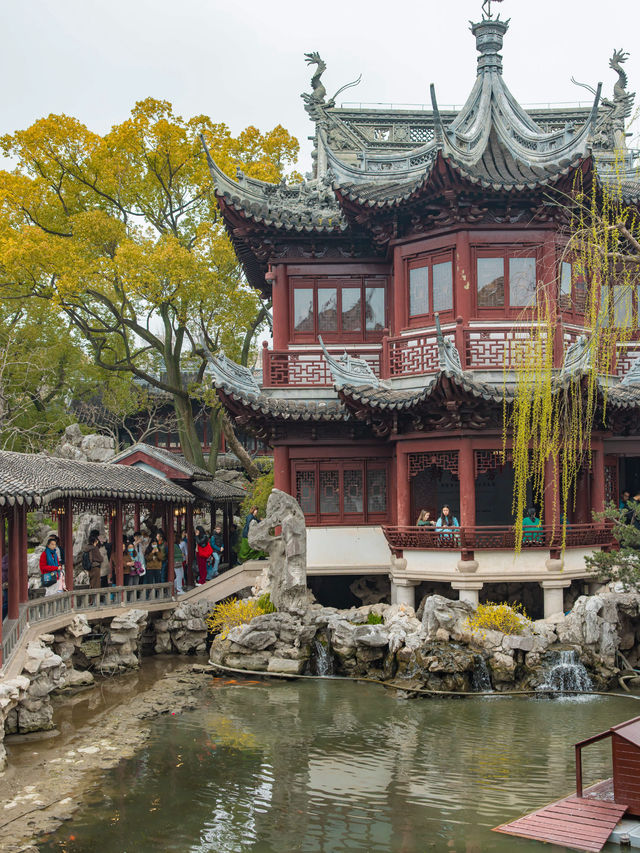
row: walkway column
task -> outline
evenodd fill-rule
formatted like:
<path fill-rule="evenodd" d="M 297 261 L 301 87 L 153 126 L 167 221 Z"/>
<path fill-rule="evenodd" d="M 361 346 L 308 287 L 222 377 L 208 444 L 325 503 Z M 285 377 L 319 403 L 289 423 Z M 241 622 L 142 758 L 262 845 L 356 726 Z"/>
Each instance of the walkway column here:
<path fill-rule="evenodd" d="M 451 582 L 451 588 L 459 591 L 459 600 L 470 604 L 474 609 L 478 607 L 479 601 L 479 592 L 483 587 L 483 582 L 472 580 L 457 580 Z"/>
<path fill-rule="evenodd" d="M 174 552 L 175 540 L 175 516 L 172 505 L 168 504 L 167 513 L 168 518 L 167 537 L 168 560 L 167 561 L 167 580 L 172 583 L 175 579 Z"/>
<path fill-rule="evenodd" d="M 74 587 L 73 533 L 73 502 L 71 498 L 68 498 L 65 505 L 64 525 L 63 538 L 65 554 L 65 583 L 68 591 L 72 591 Z"/>
<path fill-rule="evenodd" d="M 116 499 L 115 514 L 113 521 L 112 557 L 115 565 L 115 574 L 116 586 L 124 586 L 123 559 L 123 524 L 122 503 L 122 499 Z"/>
<path fill-rule="evenodd" d="M 560 614 L 564 614 L 563 590 L 570 586 L 571 581 L 564 581 L 551 580 L 539 582 L 543 590 L 544 600 L 544 618 L 546 619 L 554 615 Z"/>
<path fill-rule="evenodd" d="M 189 503 L 186 509 L 186 517 L 185 524 L 187 536 L 187 551 L 188 555 L 186 576 L 188 585 L 192 587 L 194 582 L 193 573 L 193 565 L 195 557 L 195 537 L 193 513 L 193 504 Z"/>
<path fill-rule="evenodd" d="M 401 604 L 415 609 L 415 589 L 420 581 L 399 578 L 391 576 L 391 595 L 392 603 Z"/>
<path fill-rule="evenodd" d="M 7 552 L 5 545 L 6 526 L 5 519 L 4 511 L 0 509 L 0 566 L 4 556 Z"/>
<path fill-rule="evenodd" d="M 28 571 L 27 526 L 26 521 L 27 507 L 24 503 L 19 509 L 19 574 L 20 578 L 19 593 L 20 603 L 24 603 L 28 601 Z"/>
<path fill-rule="evenodd" d="M 465 527 L 474 527 L 476 522 L 475 466 L 474 461 L 474 454 L 470 438 L 463 438 L 460 443 L 458 458 L 460 505 L 460 526 Z"/>
<path fill-rule="evenodd" d="M 8 517 L 8 619 L 17 619 L 19 615 L 19 611 L 20 591 L 19 586 L 20 582 L 19 575 L 20 545 L 19 540 L 18 505 L 14 504 L 11 508 Z"/>
<path fill-rule="evenodd" d="M 139 503 L 136 503 L 134 507 L 134 532 L 140 530 L 140 508 Z"/>
<path fill-rule="evenodd" d="M 285 446 L 278 445 L 273 447 L 274 461 L 274 487 L 288 494 L 292 494 L 292 485 L 290 481 L 289 449 Z"/>
<path fill-rule="evenodd" d="M 221 560 L 227 563 L 230 568 L 231 566 L 231 527 L 233 515 L 232 514 L 232 506 L 230 502 L 226 502 L 222 504 L 223 518 L 223 542 L 224 550 Z"/>
<path fill-rule="evenodd" d="M 399 445 L 396 445 L 396 489 L 397 525 L 410 525 L 411 500 L 408 461 L 408 456 L 407 452 L 401 449 Z"/>

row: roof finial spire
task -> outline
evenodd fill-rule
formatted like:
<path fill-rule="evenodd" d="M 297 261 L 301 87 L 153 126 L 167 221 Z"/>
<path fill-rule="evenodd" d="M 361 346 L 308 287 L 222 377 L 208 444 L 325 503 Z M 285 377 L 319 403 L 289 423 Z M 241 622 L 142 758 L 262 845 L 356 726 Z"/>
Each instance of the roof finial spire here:
<path fill-rule="evenodd" d="M 482 8 L 483 16 L 488 20 L 492 19 L 491 4 L 493 2 L 499 3 L 504 1 L 502 0 L 483 0 Z"/>

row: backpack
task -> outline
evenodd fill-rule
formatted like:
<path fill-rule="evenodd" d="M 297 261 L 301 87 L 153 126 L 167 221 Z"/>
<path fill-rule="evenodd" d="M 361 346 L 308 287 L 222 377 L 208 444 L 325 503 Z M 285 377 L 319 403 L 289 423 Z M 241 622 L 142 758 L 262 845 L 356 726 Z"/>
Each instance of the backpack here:
<path fill-rule="evenodd" d="M 85 549 L 82 554 L 82 567 L 85 572 L 90 573 L 92 566 L 89 551 Z"/>

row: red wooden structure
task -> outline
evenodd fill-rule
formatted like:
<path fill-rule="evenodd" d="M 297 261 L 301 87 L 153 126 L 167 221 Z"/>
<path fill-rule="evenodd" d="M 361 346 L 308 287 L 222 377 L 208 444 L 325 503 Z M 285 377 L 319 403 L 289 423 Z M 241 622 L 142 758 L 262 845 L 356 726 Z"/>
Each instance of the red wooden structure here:
<path fill-rule="evenodd" d="M 597 852 L 603 847 L 621 817 L 626 814 L 640 817 L 640 717 L 636 717 L 575 744 L 576 782 L 576 794 L 565 798 L 494 829 L 499 832 L 556 844 L 572 849 Z M 611 737 L 613 777 L 584 789 L 582 771 L 582 748 Z"/>
<path fill-rule="evenodd" d="M 610 737 L 612 742 L 613 788 L 614 801 L 618 804 L 626 806 L 630 815 L 640 816 L 640 716 L 613 727 L 609 730 L 575 744 L 576 762 L 576 786 L 577 796 L 582 796 L 582 749 L 586 746 Z"/>
<path fill-rule="evenodd" d="M 614 161 L 625 169 L 625 203 L 640 204 L 640 184 L 633 170 L 633 154 L 611 127 L 597 97 L 592 106 L 525 111 L 506 88 L 500 51 L 510 23 L 486 16 L 472 27 L 478 53 L 477 79 L 462 110 L 439 111 L 433 91 L 433 110 L 390 110 L 340 107 L 324 99 L 321 86 L 303 99 L 315 125 L 313 177 L 298 184 L 270 184 L 239 174 L 228 177 L 210 157 L 209 163 L 221 214 L 249 283 L 273 302 L 273 346 L 263 345 L 261 380 L 225 359 L 212 358 L 213 380 L 220 398 L 239 429 L 249 429 L 273 448 L 275 486 L 297 497 L 310 528 L 382 528 L 396 559 L 411 562 L 412 550 L 441 550 L 441 540 L 416 539 L 408 530 L 423 508 L 435 517 L 446 503 L 464 528 L 458 536 L 466 571 L 479 549 L 511 550 L 513 466 L 503 455 L 503 412 L 510 405 L 514 366 L 531 347 L 537 300 L 551 306 L 551 328 L 540 329 L 540 343 L 560 377 L 584 375 L 589 366 L 580 362 L 581 335 L 590 333 L 580 269 L 566 253 L 566 206 L 577 184 L 589 186 Z M 593 514 L 619 498 L 619 490 L 640 488 L 640 311 L 638 287 L 624 296 L 625 312 L 603 303 L 604 322 L 619 326 L 627 314 L 632 323 L 613 357 L 604 419 L 598 413 L 590 453 L 569 502 L 570 546 L 585 548 L 607 544 L 607 531 L 593 523 Z M 559 550 L 549 531 L 560 528 L 560 475 L 551 458 L 545 471 L 542 542 L 548 551 L 526 576 L 549 591 L 549 608 L 562 602 Z M 310 562 L 320 562 L 329 543 L 316 530 L 310 541 Z M 370 535 L 372 564 L 390 560 L 383 540 Z M 492 575 L 478 566 L 476 591 Z M 621 77 L 614 97 L 630 98 Z M 427 553 L 413 566 L 436 564 Z M 415 574 L 429 581 L 428 568 Z"/>

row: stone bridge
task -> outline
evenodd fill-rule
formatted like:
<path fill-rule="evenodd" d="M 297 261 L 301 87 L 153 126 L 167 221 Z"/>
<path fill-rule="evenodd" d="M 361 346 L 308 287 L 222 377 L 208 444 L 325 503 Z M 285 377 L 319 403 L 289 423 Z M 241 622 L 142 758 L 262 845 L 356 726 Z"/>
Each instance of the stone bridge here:
<path fill-rule="evenodd" d="M 19 618 L 14 620 L 5 620 L 2 640 L 3 652 L 3 667 L 0 673 L 1 681 L 14 678 L 22 672 L 27 644 L 42 634 L 58 632 L 72 622 L 76 615 L 84 614 L 89 621 L 113 618 L 132 608 L 150 611 L 169 611 L 187 602 L 207 601 L 213 604 L 246 588 L 254 585 L 264 566 L 264 561 L 250 561 L 225 572 L 212 580 L 177 597 L 173 595 L 173 583 L 75 590 L 30 601 L 21 606 Z"/>

